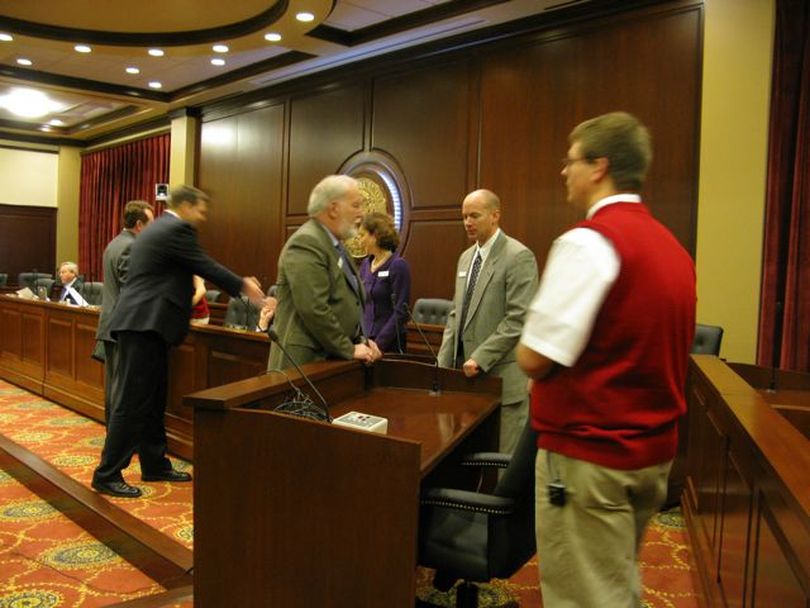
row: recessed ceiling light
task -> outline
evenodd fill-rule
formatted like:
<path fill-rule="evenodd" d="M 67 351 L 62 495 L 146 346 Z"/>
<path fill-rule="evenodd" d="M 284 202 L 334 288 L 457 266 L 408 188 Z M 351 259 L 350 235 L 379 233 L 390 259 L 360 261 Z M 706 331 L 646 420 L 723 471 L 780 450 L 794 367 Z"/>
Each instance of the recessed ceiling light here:
<path fill-rule="evenodd" d="M 276 42 L 281 41 L 282 37 L 280 34 L 273 32 L 269 33 L 268 33 L 264 35 L 265 40 L 272 42 Z"/>
<path fill-rule="evenodd" d="M 309 12 L 300 12 L 296 14 L 296 18 L 298 21 L 305 22 L 310 22 L 314 20 L 314 14 L 313 14 Z"/>
<path fill-rule="evenodd" d="M 15 88 L 4 96 L 0 96 L 0 106 L 17 115 L 30 118 L 35 118 L 43 116 L 47 114 L 61 111 L 64 109 L 64 105 L 51 99 L 41 91 L 27 88 Z"/>
<path fill-rule="evenodd" d="M 31 59 L 21 57 L 16 60 L 19 65 L 27 66 L 31 66 L 33 63 Z"/>
<path fill-rule="evenodd" d="M 0 41 L 8 42 L 13 40 L 13 36 L 9 34 L 5 33 L 0 33 Z"/>
<path fill-rule="evenodd" d="M 140 73 L 140 69 L 136 67 L 132 66 L 128 66 L 125 71 L 129 74 L 131 74 L 135 75 Z"/>
<path fill-rule="evenodd" d="M 215 66 L 223 66 L 227 63 L 224 59 L 220 58 L 212 58 L 210 61 L 211 64 Z"/>
<path fill-rule="evenodd" d="M 157 81 L 150 81 L 148 84 L 149 87 L 155 89 L 159 89 L 163 86 L 161 82 Z"/>
<path fill-rule="evenodd" d="M 56 118 L 51 120 L 50 120 L 48 124 L 54 126 L 64 126 L 65 123 L 61 120 Z"/>
<path fill-rule="evenodd" d="M 79 44 L 74 46 L 74 50 L 75 50 L 80 53 L 92 53 L 92 49 L 89 45 Z"/>
<path fill-rule="evenodd" d="M 160 57 L 164 56 L 164 51 L 161 49 L 153 48 L 148 50 L 148 54 L 155 57 Z"/>
<path fill-rule="evenodd" d="M 229 48 L 227 45 L 223 44 L 217 44 L 212 47 L 212 51 L 219 53 L 225 53 L 229 52 Z"/>

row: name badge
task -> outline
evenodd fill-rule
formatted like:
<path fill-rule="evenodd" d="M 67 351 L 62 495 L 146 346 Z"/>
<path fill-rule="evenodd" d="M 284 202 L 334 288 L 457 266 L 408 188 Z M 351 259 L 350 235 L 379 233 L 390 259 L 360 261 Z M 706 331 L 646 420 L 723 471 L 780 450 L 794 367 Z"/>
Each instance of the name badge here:
<path fill-rule="evenodd" d="M 387 270 L 385 271 L 381 271 L 377 274 L 380 278 L 384 278 L 389 276 L 389 271 Z"/>
<path fill-rule="evenodd" d="M 343 270 L 343 263 L 344 265 L 343 257 L 339 257 L 338 259 L 338 263 L 337 264 L 339 269 Z"/>
<path fill-rule="evenodd" d="M 467 272 L 468 271 L 460 271 L 458 274 L 458 278 L 466 278 Z"/>

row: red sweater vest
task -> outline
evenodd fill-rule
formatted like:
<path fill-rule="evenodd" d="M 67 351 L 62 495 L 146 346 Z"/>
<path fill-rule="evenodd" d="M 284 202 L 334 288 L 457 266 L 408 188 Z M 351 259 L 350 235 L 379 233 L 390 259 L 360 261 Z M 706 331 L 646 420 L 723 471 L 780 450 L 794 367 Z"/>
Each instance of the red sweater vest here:
<path fill-rule="evenodd" d="M 533 425 L 539 432 L 538 447 L 611 468 L 626 470 L 637 469 L 672 460 L 677 449 L 677 420 L 685 411 L 684 388 L 688 355 L 695 329 L 695 274 L 693 260 L 669 231 L 652 216 L 642 203 L 615 203 L 600 209 L 591 219 L 576 225 L 598 231 L 610 241 L 621 259 L 621 269 L 597 316 L 587 346 L 575 364 L 569 368 L 559 366 L 545 379 L 534 383 L 531 410 Z"/>

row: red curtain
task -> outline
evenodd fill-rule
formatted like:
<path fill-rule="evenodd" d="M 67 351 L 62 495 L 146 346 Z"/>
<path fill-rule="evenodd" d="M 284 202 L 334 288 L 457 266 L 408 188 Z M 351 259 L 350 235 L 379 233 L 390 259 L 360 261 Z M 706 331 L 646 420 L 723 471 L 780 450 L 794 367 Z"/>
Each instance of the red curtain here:
<path fill-rule="evenodd" d="M 772 83 L 768 174 L 758 353 L 758 364 L 796 371 L 810 371 L 810 210 L 810 4 L 805 0 L 777 0 L 773 79 Z"/>
<path fill-rule="evenodd" d="M 85 275 L 85 280 L 102 280 L 102 255 L 106 246 L 122 229 L 122 213 L 127 201 L 138 199 L 148 201 L 155 206 L 155 216 L 159 215 L 163 207 L 161 201 L 155 201 L 155 183 L 169 183 L 170 134 L 169 133 L 86 154 L 82 159 L 81 170 L 79 216 L 79 264 L 81 273 Z"/>

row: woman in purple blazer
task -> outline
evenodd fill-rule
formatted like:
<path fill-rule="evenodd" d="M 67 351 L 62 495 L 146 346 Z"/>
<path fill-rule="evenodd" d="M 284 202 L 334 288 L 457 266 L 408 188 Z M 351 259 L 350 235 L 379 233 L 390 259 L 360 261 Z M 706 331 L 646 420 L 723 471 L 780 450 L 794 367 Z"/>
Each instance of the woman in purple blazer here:
<path fill-rule="evenodd" d="M 360 230 L 360 240 L 368 255 L 363 261 L 360 268 L 360 275 L 366 291 L 366 300 L 363 312 L 363 328 L 366 335 L 375 341 L 382 352 L 390 352 L 401 353 L 405 351 L 406 341 L 406 324 L 409 318 L 408 307 L 411 278 L 408 263 L 395 252 L 399 244 L 399 238 L 391 217 L 384 213 L 372 212 L 364 217 Z"/>

